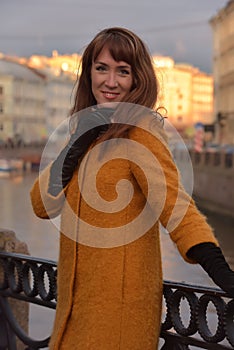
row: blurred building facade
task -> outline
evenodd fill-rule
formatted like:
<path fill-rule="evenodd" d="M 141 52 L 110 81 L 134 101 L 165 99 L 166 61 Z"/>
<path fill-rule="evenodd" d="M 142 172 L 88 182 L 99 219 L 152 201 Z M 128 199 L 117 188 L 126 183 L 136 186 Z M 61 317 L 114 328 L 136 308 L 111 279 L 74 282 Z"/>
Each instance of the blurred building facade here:
<path fill-rule="evenodd" d="M 71 107 L 72 95 L 72 91 L 74 82 L 69 76 L 61 74 L 59 76 L 55 76 L 47 71 L 47 82 L 45 90 L 46 90 L 45 108 L 46 114 L 46 128 L 49 136 L 69 115 L 69 110 Z"/>
<path fill-rule="evenodd" d="M 38 74 L 28 67 L 20 65 L 20 64 L 1 59 L 0 62 L 0 130 L 0 138 L 3 139 L 16 137 L 24 139 L 27 143 L 31 138 L 40 138 L 40 133 L 43 132 L 45 125 L 45 80 L 43 76 Z"/>
<path fill-rule="evenodd" d="M 187 64 L 175 64 L 174 60 L 170 57 L 164 57 L 154 56 L 155 71 L 159 81 L 160 87 L 160 91 L 158 105 L 166 108 L 167 112 L 167 116 L 169 120 L 178 130 L 183 131 L 193 126 L 198 123 L 207 124 L 211 124 L 214 122 L 213 109 L 213 77 L 210 75 L 200 71 L 199 69 Z"/>
<path fill-rule="evenodd" d="M 22 133 L 24 138 L 40 138 L 45 134 L 50 135 L 53 131 L 67 116 L 72 103 L 75 82 L 79 74 L 81 56 L 76 54 L 68 55 L 59 55 L 57 51 L 53 51 L 51 57 L 41 56 L 35 55 L 28 58 L 20 57 L 7 57 L 0 59 L 0 64 L 13 65 L 22 73 L 19 80 L 14 68 L 8 77 L 11 81 L 12 86 L 10 90 L 6 88 L 4 81 L 6 75 L 3 66 L 0 70 L 0 115 L 4 117 L 1 128 L 7 133 L 11 135 L 18 133 Z M 153 61 L 160 86 L 160 90 L 157 107 L 161 106 L 166 109 L 166 113 L 162 110 L 162 114 L 166 116 L 171 123 L 183 134 L 197 123 L 210 124 L 214 123 L 213 108 L 213 77 L 188 64 L 176 64 L 171 57 L 159 56 L 153 56 Z M 29 128 L 14 126 L 20 124 L 25 125 L 25 108 L 31 117 L 31 128 L 34 132 L 29 133 Z M 17 84 L 21 86 L 20 99 L 14 96 Z M 15 106 L 11 103 L 11 110 L 7 105 L 7 99 L 15 102 Z M 6 120 L 11 120 L 11 126 L 6 124 Z M 30 99 L 31 94 L 35 100 L 34 103 Z M 32 85 L 31 80 L 34 80 L 33 87 L 30 87 Z M 24 84 L 29 87 L 23 89 Z"/>
<path fill-rule="evenodd" d="M 47 64 L 44 64 L 44 57 L 41 58 L 40 65 L 36 64 L 34 65 L 28 64 L 21 58 L 16 58 L 2 57 L 0 60 L 0 140 L 21 140 L 25 143 L 39 142 L 45 140 L 54 130 L 68 115 L 71 104 L 71 95 L 74 84 L 74 76 L 67 74 L 61 70 L 59 72 Z"/>
<path fill-rule="evenodd" d="M 218 125 L 217 141 L 224 144 L 226 143 L 230 144 L 234 144 L 234 97 L 233 99 L 234 91 L 234 0 L 230 0 L 224 8 L 219 11 L 210 21 L 213 32 L 213 64 L 214 86 L 214 112 L 216 116 Z"/>
<path fill-rule="evenodd" d="M 36 55 L 34 55 L 28 58 L 21 58 L 21 62 L 28 65 L 28 66 L 40 69 L 45 69 L 43 68 L 48 67 L 53 71 L 54 75 L 60 76 L 62 72 L 63 73 L 67 73 L 66 74 L 71 76 L 73 80 L 79 73 L 81 56 L 78 54 L 74 53 L 70 55 L 60 55 L 57 50 L 53 50 L 51 57 Z"/>
<path fill-rule="evenodd" d="M 166 111 L 166 115 L 169 119 L 171 123 L 181 130 L 183 130 L 187 127 L 192 126 L 198 122 L 206 124 L 214 123 L 213 108 L 213 77 L 188 64 L 175 64 L 174 60 L 170 57 L 160 56 L 153 56 L 153 60 L 155 71 L 159 81 L 160 87 L 160 92 L 157 106 L 165 107 Z M 63 73 L 70 74 L 75 79 L 80 75 L 81 69 L 81 56 L 76 54 L 68 55 L 60 55 L 54 50 L 51 57 L 32 56 L 27 61 L 28 65 L 42 69 L 46 66 L 53 70 L 54 75 L 60 75 Z"/>

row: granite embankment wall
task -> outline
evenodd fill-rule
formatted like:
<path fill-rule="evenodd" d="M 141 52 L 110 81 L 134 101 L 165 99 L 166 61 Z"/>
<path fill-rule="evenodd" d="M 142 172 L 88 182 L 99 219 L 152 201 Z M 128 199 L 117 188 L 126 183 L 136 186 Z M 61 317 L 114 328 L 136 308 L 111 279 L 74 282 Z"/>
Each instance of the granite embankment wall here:
<path fill-rule="evenodd" d="M 41 159 L 41 157 L 43 150 L 45 146 L 44 144 L 36 144 L 34 145 L 23 146 L 17 147 L 18 146 L 7 147 L 1 146 L 0 149 L 0 160 L 14 161 L 18 160 L 22 164 L 17 164 L 17 167 L 23 167 L 21 168 L 25 170 L 28 169 L 38 169 Z"/>
<path fill-rule="evenodd" d="M 5 159 L 22 159 L 29 160 L 40 161 L 41 155 L 44 149 L 45 145 L 44 143 L 42 144 L 38 144 L 16 147 L 18 146 L 6 147 L 1 146 L 0 149 L 0 158 Z"/>
<path fill-rule="evenodd" d="M 213 212 L 234 217 L 234 154 L 230 153 L 226 154 L 222 152 L 205 152 L 199 153 L 191 151 L 189 155 L 192 162 L 194 179 L 193 196 L 197 203 L 200 207 Z M 188 153 L 176 150 L 175 155 L 176 162 L 180 164 L 184 164 L 189 161 L 188 157 Z"/>

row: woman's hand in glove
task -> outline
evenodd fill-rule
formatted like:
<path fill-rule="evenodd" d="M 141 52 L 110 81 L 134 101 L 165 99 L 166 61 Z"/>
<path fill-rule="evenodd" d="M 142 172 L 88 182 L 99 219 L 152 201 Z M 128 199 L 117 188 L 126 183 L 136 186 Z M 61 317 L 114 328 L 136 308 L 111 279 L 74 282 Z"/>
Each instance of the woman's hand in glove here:
<path fill-rule="evenodd" d="M 234 271 L 231 270 L 220 248 L 213 243 L 203 243 L 196 245 L 189 249 L 187 255 L 190 259 L 194 260 L 199 263 L 212 279 L 220 288 L 226 292 L 232 297 L 234 298 Z"/>
<path fill-rule="evenodd" d="M 114 110 L 109 108 L 100 108 L 93 111 L 89 111 L 84 113 L 81 117 L 79 121 L 75 132 L 72 134 L 68 143 L 53 163 L 51 167 L 49 184 L 49 188 L 48 190 L 51 195 L 55 196 L 69 183 L 78 164 L 78 161 L 84 154 L 92 143 L 96 140 L 99 135 L 104 132 L 107 131 L 110 125 L 110 117 L 114 112 Z"/>

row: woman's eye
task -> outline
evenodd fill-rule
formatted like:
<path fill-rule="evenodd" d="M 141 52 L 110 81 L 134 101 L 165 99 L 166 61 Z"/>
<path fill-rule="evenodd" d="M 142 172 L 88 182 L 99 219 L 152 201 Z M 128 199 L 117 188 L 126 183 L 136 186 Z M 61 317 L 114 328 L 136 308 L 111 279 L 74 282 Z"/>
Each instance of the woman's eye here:
<path fill-rule="evenodd" d="M 120 73 L 124 75 L 128 75 L 131 73 L 129 71 L 125 69 L 121 69 L 120 72 Z"/>
<path fill-rule="evenodd" d="M 106 69 L 106 67 L 104 66 L 96 66 L 96 70 L 99 71 L 105 71 Z"/>

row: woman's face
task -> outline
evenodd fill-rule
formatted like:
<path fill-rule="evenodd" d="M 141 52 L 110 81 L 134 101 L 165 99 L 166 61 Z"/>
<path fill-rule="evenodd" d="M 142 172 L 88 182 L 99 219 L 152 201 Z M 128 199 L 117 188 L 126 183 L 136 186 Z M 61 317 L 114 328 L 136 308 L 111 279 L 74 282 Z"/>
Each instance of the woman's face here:
<path fill-rule="evenodd" d="M 123 61 L 115 61 L 111 55 L 108 49 L 104 47 L 100 53 L 97 58 L 92 64 L 91 72 L 92 92 L 97 102 L 97 104 L 101 104 L 109 102 L 119 102 L 123 101 L 130 91 L 133 83 L 133 79 L 131 66 L 127 63 Z"/>

